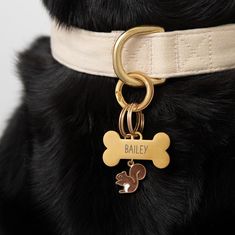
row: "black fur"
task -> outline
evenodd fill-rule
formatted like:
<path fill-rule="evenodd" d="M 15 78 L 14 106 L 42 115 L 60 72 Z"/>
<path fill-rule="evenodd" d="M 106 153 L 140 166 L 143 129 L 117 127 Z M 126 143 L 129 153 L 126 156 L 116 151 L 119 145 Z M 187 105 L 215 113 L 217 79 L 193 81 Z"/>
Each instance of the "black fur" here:
<path fill-rule="evenodd" d="M 130 195 L 119 195 L 117 187 L 114 183 L 115 174 L 127 168 L 125 161 L 115 168 L 107 168 L 102 161 L 103 146 L 102 139 L 105 132 L 109 130 L 116 130 L 120 108 L 115 99 L 114 94 L 116 79 L 94 76 L 73 71 L 56 62 L 51 55 L 49 38 L 44 37 L 35 41 L 31 47 L 20 55 L 18 68 L 25 89 L 21 105 L 12 117 L 1 141 L 0 150 L 0 233 L 4 235 L 18 234 L 33 235 L 95 235 L 174 235 L 229 234 L 234 234 L 235 204 L 235 70 L 213 74 L 171 79 L 164 85 L 155 87 L 156 94 L 150 106 L 146 111 L 146 124 L 144 135 L 146 139 L 151 139 L 156 132 L 163 131 L 169 134 L 172 142 L 169 152 L 171 159 L 171 165 L 165 170 L 158 170 L 149 162 L 144 163 L 148 171 L 147 178 L 143 181 L 137 193 Z M 43 0 L 52 16 L 57 18 L 61 24 L 97 31 L 109 31 L 115 29 L 127 29 L 133 26 L 145 24 L 156 24 L 170 30 L 212 26 L 227 23 L 235 23 L 235 1 L 205 0 L 192 1 L 128 0 Z M 144 89 L 125 89 L 125 95 L 132 101 L 139 101 L 144 95 Z"/>

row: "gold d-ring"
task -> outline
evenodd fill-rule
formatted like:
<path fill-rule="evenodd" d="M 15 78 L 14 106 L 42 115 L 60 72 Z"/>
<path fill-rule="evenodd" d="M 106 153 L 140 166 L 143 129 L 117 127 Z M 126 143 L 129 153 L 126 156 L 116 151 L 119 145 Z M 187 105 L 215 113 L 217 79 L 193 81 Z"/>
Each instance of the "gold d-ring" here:
<path fill-rule="evenodd" d="M 150 78 L 140 73 L 128 73 L 129 76 L 133 79 L 135 79 L 139 81 L 140 83 L 145 85 L 146 89 L 146 94 L 144 99 L 140 104 L 136 104 L 132 111 L 135 112 L 139 112 L 145 109 L 151 102 L 153 98 L 154 94 L 154 86 Z M 115 92 L 116 98 L 121 107 L 124 108 L 130 105 L 125 100 L 122 94 L 122 90 L 124 83 L 122 80 L 119 80 L 116 86 Z"/>
<path fill-rule="evenodd" d="M 155 26 L 139 26 L 141 27 L 136 27 L 129 30 L 123 33 L 117 40 L 114 47 L 113 54 L 113 64 L 114 70 L 118 78 L 120 79 L 126 84 L 130 86 L 136 86 L 134 87 L 144 86 L 142 85 L 144 84 L 139 81 L 134 79 L 127 74 L 124 69 L 122 59 L 122 54 L 123 48 L 126 42 L 132 37 L 136 35 L 142 35 L 155 33 L 166 32 L 163 28 Z M 151 78 L 152 81 L 154 85 L 160 84 L 164 83 L 167 80 L 163 78 Z"/>

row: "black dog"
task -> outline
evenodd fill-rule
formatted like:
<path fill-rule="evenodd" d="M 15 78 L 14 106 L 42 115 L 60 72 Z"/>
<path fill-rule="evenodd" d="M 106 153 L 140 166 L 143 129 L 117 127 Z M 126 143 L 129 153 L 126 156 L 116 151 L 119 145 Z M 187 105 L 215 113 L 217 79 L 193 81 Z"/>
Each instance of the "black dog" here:
<path fill-rule="evenodd" d="M 14 114 L 1 141 L 0 150 L 0 233 L 6 235 L 15 234 L 46 235 L 85 235 L 89 234 L 114 235 L 175 235 L 228 234 L 230 230 L 235 234 L 234 224 L 235 216 L 235 70 L 213 74 L 171 79 L 163 85 L 155 88 L 156 94 L 152 103 L 146 112 L 146 125 L 144 133 L 146 139 L 151 139 L 156 132 L 163 131 L 169 134 L 172 142 L 170 149 L 171 163 L 167 169 L 158 170 L 150 163 L 145 163 L 148 173 L 147 179 L 143 181 L 137 193 L 129 195 L 119 195 L 114 182 L 115 174 L 126 168 L 126 161 L 113 168 L 106 167 L 101 159 L 105 148 L 102 141 L 104 133 L 109 130 L 117 130 L 120 107 L 115 100 L 114 91 L 117 79 L 113 79 L 75 72 L 58 63 L 52 58 L 49 38 L 39 38 L 27 51 L 20 55 L 18 68 L 25 90 L 22 100 L 22 104 Z M 78 27 L 94 31 L 108 32 L 114 30 L 125 30 L 137 25 L 158 25 L 164 27 L 167 31 L 215 26 L 235 22 L 235 0 L 224 1 L 218 0 L 181 0 L 175 1 L 145 0 L 44 0 L 45 5 L 53 16 L 63 25 Z M 127 89 L 124 94 L 132 101 L 139 101 L 145 93 L 144 89 Z"/>

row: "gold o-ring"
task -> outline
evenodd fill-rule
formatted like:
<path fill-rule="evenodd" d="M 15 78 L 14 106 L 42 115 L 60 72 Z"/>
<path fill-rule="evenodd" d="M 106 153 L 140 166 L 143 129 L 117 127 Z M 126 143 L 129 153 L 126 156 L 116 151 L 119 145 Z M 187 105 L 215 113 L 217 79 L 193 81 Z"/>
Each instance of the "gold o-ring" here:
<path fill-rule="evenodd" d="M 140 81 L 145 85 L 146 89 L 146 95 L 144 99 L 141 103 L 136 105 L 136 106 L 133 110 L 133 112 L 139 112 L 145 109 L 150 103 L 151 102 L 154 95 L 154 86 L 151 80 L 146 76 L 140 73 L 134 72 L 136 73 L 129 73 L 129 76 L 133 78 L 135 78 Z M 121 107 L 124 108 L 128 106 L 130 105 L 125 101 L 125 100 L 122 94 L 122 90 L 124 83 L 122 80 L 119 80 L 116 86 L 115 92 L 116 98 Z"/>
<path fill-rule="evenodd" d="M 133 167 L 134 165 L 134 160 L 132 159 L 133 160 L 129 160 L 127 164 L 129 168 L 130 167 Z"/>

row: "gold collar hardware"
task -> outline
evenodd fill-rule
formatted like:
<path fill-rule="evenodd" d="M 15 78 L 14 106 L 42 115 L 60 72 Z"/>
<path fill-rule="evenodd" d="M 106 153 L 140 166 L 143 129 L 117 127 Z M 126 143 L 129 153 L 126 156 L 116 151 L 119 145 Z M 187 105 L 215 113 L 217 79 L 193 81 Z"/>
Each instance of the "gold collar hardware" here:
<path fill-rule="evenodd" d="M 126 72 L 123 66 L 122 57 L 122 53 L 124 46 L 129 39 L 135 36 L 139 35 L 143 35 L 157 33 L 165 32 L 165 31 L 162 27 L 150 26 L 139 26 L 141 27 L 136 27 L 129 30 L 125 32 L 119 37 L 114 46 L 113 55 L 113 64 L 114 70 L 118 78 L 124 82 L 126 84 L 130 86 L 138 87 L 139 86 L 143 86 L 143 83 L 135 79 L 127 73 Z M 152 83 L 155 85 L 161 84 L 165 82 L 167 80 L 164 78 L 152 78 Z"/>
<path fill-rule="evenodd" d="M 170 158 L 166 150 L 170 147 L 170 139 L 168 135 L 164 133 L 157 133 L 152 140 L 144 140 L 142 134 L 144 128 L 145 120 L 143 112 L 150 104 L 154 96 L 154 85 L 165 83 L 165 79 L 151 78 L 140 72 L 134 72 L 126 73 L 122 64 L 122 50 L 124 45 L 128 39 L 135 35 L 152 33 L 165 31 L 159 27 L 137 27 L 125 32 L 117 41 L 114 48 L 113 59 L 115 72 L 120 79 L 117 84 L 115 91 L 116 98 L 122 109 L 119 118 L 119 131 L 124 139 L 121 139 L 119 134 L 114 131 L 108 131 L 104 136 L 103 140 L 106 147 L 107 148 L 103 155 L 103 160 L 106 165 L 112 167 L 117 165 L 121 159 L 129 160 L 127 165 L 129 166 L 129 174 L 125 171 L 122 172 L 116 175 L 116 184 L 123 187 L 119 192 L 122 194 L 133 193 L 138 189 L 139 181 L 144 179 L 146 175 L 146 168 L 142 164 L 133 162 L 136 160 L 151 160 L 157 168 L 162 169 L 168 166 L 170 162 Z M 146 93 L 145 97 L 141 103 L 127 103 L 122 93 L 123 84 L 136 87 L 146 87 Z M 136 113 L 136 117 L 133 121 L 133 113 Z"/>

